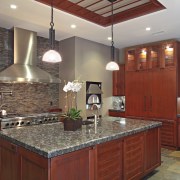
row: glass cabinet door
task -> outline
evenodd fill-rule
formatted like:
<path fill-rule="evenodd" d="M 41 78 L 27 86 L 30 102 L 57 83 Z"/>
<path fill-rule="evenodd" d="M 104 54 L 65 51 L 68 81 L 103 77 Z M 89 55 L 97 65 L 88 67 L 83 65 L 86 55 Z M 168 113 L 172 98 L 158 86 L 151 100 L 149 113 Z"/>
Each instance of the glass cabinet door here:
<path fill-rule="evenodd" d="M 148 67 L 147 52 L 147 48 L 142 48 L 138 49 L 138 55 L 137 60 L 138 58 L 137 63 L 137 69 L 140 70 L 146 70 Z"/>
<path fill-rule="evenodd" d="M 136 71 L 136 53 L 135 49 L 130 49 L 126 51 L 126 71 Z"/>
<path fill-rule="evenodd" d="M 149 52 L 148 50 L 149 54 L 149 69 L 155 69 L 160 67 L 160 45 L 156 45 L 158 46 L 153 46 L 149 47 Z"/>
<path fill-rule="evenodd" d="M 162 63 L 161 67 L 164 68 L 168 67 L 175 66 L 175 43 L 171 42 L 167 43 L 169 42 L 165 43 L 163 43 L 162 50 L 163 48 L 162 59 Z"/>

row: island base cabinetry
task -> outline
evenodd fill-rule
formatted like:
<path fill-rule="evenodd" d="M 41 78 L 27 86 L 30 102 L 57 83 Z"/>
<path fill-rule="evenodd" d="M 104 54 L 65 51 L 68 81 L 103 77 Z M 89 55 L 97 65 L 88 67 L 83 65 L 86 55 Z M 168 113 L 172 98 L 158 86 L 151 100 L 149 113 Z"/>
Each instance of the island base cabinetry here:
<path fill-rule="evenodd" d="M 0 139 L 0 180 L 70 180 L 103 180 L 116 179 L 121 180 L 140 179 L 160 165 L 160 128 L 156 127 L 145 131 L 114 140 L 109 141 L 69 153 L 51 158 L 47 158 L 11 143 L 3 139 Z"/>

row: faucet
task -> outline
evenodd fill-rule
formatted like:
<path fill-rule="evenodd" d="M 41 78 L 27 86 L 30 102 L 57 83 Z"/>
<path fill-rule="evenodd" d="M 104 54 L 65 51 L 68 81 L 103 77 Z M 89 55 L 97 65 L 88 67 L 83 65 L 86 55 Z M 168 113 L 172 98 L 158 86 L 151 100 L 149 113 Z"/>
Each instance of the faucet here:
<path fill-rule="evenodd" d="M 93 104 L 91 107 L 91 110 L 97 110 L 97 114 L 93 114 L 96 115 L 96 118 L 99 119 L 99 108 L 97 104 Z"/>

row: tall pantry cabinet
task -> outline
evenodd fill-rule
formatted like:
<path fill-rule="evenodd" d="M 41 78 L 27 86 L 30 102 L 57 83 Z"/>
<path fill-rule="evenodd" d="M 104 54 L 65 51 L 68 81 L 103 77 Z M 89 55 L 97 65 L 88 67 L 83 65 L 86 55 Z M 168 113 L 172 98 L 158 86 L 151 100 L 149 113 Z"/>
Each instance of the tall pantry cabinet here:
<path fill-rule="evenodd" d="M 178 86 L 178 66 L 179 52 L 178 50 L 180 46 L 178 41 L 171 40 L 159 42 L 131 47 L 126 49 L 126 59 L 125 80 L 126 112 L 126 117 L 146 119 L 162 121 L 161 136 L 161 141 L 162 145 L 172 147 L 177 147 L 177 108 Z"/>

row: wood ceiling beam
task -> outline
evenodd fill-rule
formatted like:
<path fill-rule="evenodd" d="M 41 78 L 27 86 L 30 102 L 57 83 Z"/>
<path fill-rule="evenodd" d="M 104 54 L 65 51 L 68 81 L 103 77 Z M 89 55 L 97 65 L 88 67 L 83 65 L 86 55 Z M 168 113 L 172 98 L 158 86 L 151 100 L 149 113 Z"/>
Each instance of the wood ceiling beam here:
<path fill-rule="evenodd" d="M 94 12 L 97 12 L 97 10 L 93 11 L 91 11 L 80 6 L 80 5 L 77 4 L 86 0 L 81 0 L 77 3 L 73 3 L 67 0 L 54 0 L 54 7 L 58 9 L 66 12 L 79 17 L 87 20 L 102 26 L 107 26 L 111 25 L 111 16 L 105 17 Z M 156 0 L 150 0 L 150 2 L 133 8 L 129 9 L 125 11 L 114 14 L 114 24 L 117 23 L 125 21 L 131 19 L 141 16 L 157 11 L 164 9 L 166 8 Z M 37 1 L 47 5 L 51 6 L 51 1 L 49 0 L 35 0 Z M 114 4 L 119 2 L 123 0 L 118 0 L 120 1 L 116 1 Z M 97 0 L 99 1 L 101 0 Z"/>
<path fill-rule="evenodd" d="M 141 1 L 143 0 L 136 0 L 136 1 L 129 3 L 125 5 L 121 6 L 117 8 L 114 8 L 114 11 L 119 9 L 130 5 Z M 108 11 L 104 13 L 100 14 L 101 15 L 103 16 L 104 15 L 111 12 L 111 10 Z"/>

